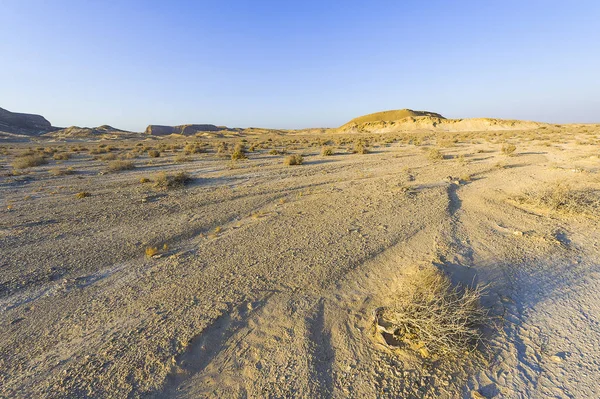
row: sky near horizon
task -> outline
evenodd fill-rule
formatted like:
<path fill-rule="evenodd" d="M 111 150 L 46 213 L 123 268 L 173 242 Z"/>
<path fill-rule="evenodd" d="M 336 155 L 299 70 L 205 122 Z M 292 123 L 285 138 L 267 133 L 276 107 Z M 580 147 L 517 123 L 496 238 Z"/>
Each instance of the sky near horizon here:
<path fill-rule="evenodd" d="M 208 123 L 238 127 L 255 126 L 277 128 L 336 127 L 359 115 L 385 110 L 407 108 L 437 112 L 449 118 L 486 117 L 533 120 L 556 123 L 600 122 L 600 0 L 558 1 L 552 0 L 462 1 L 315 1 L 166 1 L 0 0 L 0 106 L 11 111 L 42 114 L 55 126 L 97 126 L 102 124 L 142 132 L 148 124 Z"/>

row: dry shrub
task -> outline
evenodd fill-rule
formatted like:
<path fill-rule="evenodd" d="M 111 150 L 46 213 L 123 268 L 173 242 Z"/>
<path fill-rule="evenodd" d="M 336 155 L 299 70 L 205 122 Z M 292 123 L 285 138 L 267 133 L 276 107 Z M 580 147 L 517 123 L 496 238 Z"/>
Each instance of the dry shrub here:
<path fill-rule="evenodd" d="M 121 160 L 113 160 L 115 161 L 110 161 L 107 166 L 109 171 L 113 172 L 125 170 L 130 170 L 135 168 L 135 165 L 133 161 Z"/>
<path fill-rule="evenodd" d="M 174 158 L 174 162 L 179 163 L 183 163 L 192 161 L 192 159 L 191 158 L 184 155 L 178 154 L 180 155 L 175 156 Z"/>
<path fill-rule="evenodd" d="M 577 190 L 572 189 L 570 185 L 563 182 L 557 182 L 541 189 L 526 191 L 522 196 L 515 198 L 519 203 L 531 205 L 535 207 L 548 209 L 555 212 L 570 214 L 578 214 L 597 215 L 600 210 L 600 190 L 589 188 Z"/>
<path fill-rule="evenodd" d="M 361 140 L 354 142 L 354 146 L 352 152 L 356 154 L 366 154 L 369 152 L 367 147 L 367 143 Z"/>
<path fill-rule="evenodd" d="M 503 154 L 508 156 L 512 156 L 516 150 L 516 146 L 513 144 L 504 144 L 503 146 L 502 144 L 501 150 Z"/>
<path fill-rule="evenodd" d="M 231 160 L 238 160 L 245 159 L 247 158 L 245 145 L 243 143 L 240 143 L 236 144 L 233 151 L 231 155 Z"/>
<path fill-rule="evenodd" d="M 436 161 L 443 160 L 444 158 L 444 156 L 440 150 L 436 148 L 431 148 L 430 150 L 429 148 L 427 155 L 428 159 L 435 162 Z"/>
<path fill-rule="evenodd" d="M 37 155 L 29 155 L 15 159 L 12 163 L 13 168 L 18 169 L 23 169 L 31 167 L 43 165 L 48 163 L 44 157 Z"/>
<path fill-rule="evenodd" d="M 302 155 L 298 154 L 292 154 L 294 155 L 287 156 L 284 160 L 284 164 L 289 166 L 292 165 L 300 165 L 302 164 L 304 159 L 303 159 Z"/>
<path fill-rule="evenodd" d="M 92 196 L 91 195 L 91 193 L 84 191 L 75 194 L 76 198 L 81 199 Z"/>
<path fill-rule="evenodd" d="M 149 156 L 155 158 L 160 157 L 160 151 L 156 150 L 149 150 L 148 153 Z"/>
<path fill-rule="evenodd" d="M 334 155 L 334 150 L 330 147 L 323 147 L 321 153 L 322 156 L 330 156 Z"/>
<path fill-rule="evenodd" d="M 488 313 L 480 304 L 483 287 L 454 286 L 446 275 L 432 265 L 417 270 L 415 274 L 407 275 L 402 285 L 391 300 L 391 306 L 379 308 L 375 311 L 375 327 L 389 345 L 416 350 L 423 356 L 459 355 L 476 349 L 483 336 L 482 327 L 489 323 Z"/>
<path fill-rule="evenodd" d="M 54 168 L 49 170 L 49 173 L 54 176 L 69 175 L 71 175 L 75 173 L 74 169 L 70 167 L 68 168 Z"/>
<path fill-rule="evenodd" d="M 154 180 L 155 182 L 155 187 L 165 189 L 178 188 L 182 188 L 187 184 L 192 181 L 192 179 L 187 172 L 182 171 L 173 175 L 169 175 L 163 172 L 157 174 Z"/>
<path fill-rule="evenodd" d="M 55 153 L 53 157 L 54 160 L 67 160 L 70 158 L 70 154 L 65 152 L 63 153 Z"/>
<path fill-rule="evenodd" d="M 145 251 L 145 255 L 149 258 L 150 258 L 159 253 L 159 251 L 157 247 L 147 247 Z"/>
<path fill-rule="evenodd" d="M 201 153 L 203 150 L 199 143 L 190 144 L 192 143 L 188 144 L 184 147 L 185 154 L 188 154 L 186 155 Z"/>

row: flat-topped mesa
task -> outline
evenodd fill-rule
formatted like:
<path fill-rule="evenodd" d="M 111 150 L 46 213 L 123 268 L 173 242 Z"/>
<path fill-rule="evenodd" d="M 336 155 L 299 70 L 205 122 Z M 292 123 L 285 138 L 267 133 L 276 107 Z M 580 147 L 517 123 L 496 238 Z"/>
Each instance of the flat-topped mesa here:
<path fill-rule="evenodd" d="M 2 108 L 0 108 L 0 131 L 8 133 L 32 136 L 37 136 L 51 131 L 56 130 L 47 119 L 40 115 L 21 113 L 15 113 Z"/>
<path fill-rule="evenodd" d="M 162 125 L 150 125 L 146 128 L 145 133 L 151 135 L 156 135 L 161 136 L 173 134 L 189 135 L 193 135 L 200 132 L 215 132 L 225 130 L 230 130 L 224 126 L 218 126 L 210 124 L 187 124 L 185 125 L 170 126 Z"/>

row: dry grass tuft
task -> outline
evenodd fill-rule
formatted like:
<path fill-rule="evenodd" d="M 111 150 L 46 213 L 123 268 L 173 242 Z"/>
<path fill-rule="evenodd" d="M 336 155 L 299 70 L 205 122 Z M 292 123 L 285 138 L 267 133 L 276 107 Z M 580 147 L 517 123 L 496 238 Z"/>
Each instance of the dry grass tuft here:
<path fill-rule="evenodd" d="M 86 198 L 91 196 L 91 193 L 84 191 L 75 194 L 76 198 L 81 199 Z"/>
<path fill-rule="evenodd" d="M 12 163 L 13 168 L 18 169 L 23 169 L 31 167 L 43 165 L 48 163 L 44 157 L 37 155 L 28 155 L 15 159 Z"/>
<path fill-rule="evenodd" d="M 133 161 L 121 160 L 115 160 L 109 162 L 107 167 L 109 171 L 113 172 L 125 170 L 130 170 L 135 168 L 135 165 Z"/>
<path fill-rule="evenodd" d="M 173 159 L 175 163 L 180 163 L 191 162 L 192 160 L 190 157 L 180 154 L 176 156 Z"/>
<path fill-rule="evenodd" d="M 237 144 L 236 144 L 231 155 L 231 160 L 238 160 L 245 159 L 247 158 L 246 153 L 246 148 L 244 144 L 243 143 L 239 143 Z"/>
<path fill-rule="evenodd" d="M 155 158 L 160 157 L 160 151 L 156 150 L 149 150 L 148 152 L 148 156 L 151 157 Z"/>
<path fill-rule="evenodd" d="M 436 162 L 444 159 L 444 156 L 440 150 L 436 148 L 432 148 L 427 152 L 427 156 L 429 160 Z"/>
<path fill-rule="evenodd" d="M 183 188 L 187 184 L 193 180 L 188 173 L 182 171 L 173 175 L 169 175 L 163 172 L 157 174 L 154 180 L 155 182 L 155 187 L 165 189 Z"/>
<path fill-rule="evenodd" d="M 561 182 L 557 182 L 540 189 L 527 191 L 522 195 L 514 199 L 521 204 L 527 204 L 539 208 L 544 208 L 556 212 L 568 214 L 576 214 L 597 215 L 600 210 L 600 190 L 589 188 L 577 190 L 572 189 L 569 184 Z"/>
<path fill-rule="evenodd" d="M 286 157 L 285 156 L 284 163 L 284 164 L 289 166 L 292 165 L 300 165 L 302 164 L 304 160 L 301 154 L 294 154 Z"/>
<path fill-rule="evenodd" d="M 361 140 L 355 142 L 353 148 L 352 153 L 359 154 L 367 154 L 369 151 L 367 147 L 367 143 Z"/>
<path fill-rule="evenodd" d="M 501 151 L 504 155 L 511 156 L 512 156 L 516 150 L 516 146 L 513 144 L 505 144 L 501 146 Z"/>
<path fill-rule="evenodd" d="M 334 155 L 334 150 L 330 147 L 323 147 L 321 153 L 322 156 L 330 156 Z"/>
<path fill-rule="evenodd" d="M 54 176 L 71 175 L 75 173 L 74 169 L 71 167 L 67 168 L 54 168 L 49 170 L 49 173 Z"/>
<path fill-rule="evenodd" d="M 159 253 L 159 251 L 157 247 L 148 247 L 145 249 L 145 253 L 146 257 L 150 258 Z"/>
<path fill-rule="evenodd" d="M 54 160 L 67 160 L 70 158 L 70 154 L 66 152 L 62 152 L 64 153 L 55 153 L 53 157 Z"/>
<path fill-rule="evenodd" d="M 461 286 L 454 286 L 448 277 L 433 266 L 418 269 L 415 274 L 407 276 L 403 285 L 392 299 L 392 305 L 375 310 L 375 327 L 389 345 L 416 350 L 424 357 L 446 355 L 451 356 L 463 354 L 475 350 L 483 337 L 482 327 L 489 323 L 488 313 L 480 304 L 483 287 L 473 288 Z"/>

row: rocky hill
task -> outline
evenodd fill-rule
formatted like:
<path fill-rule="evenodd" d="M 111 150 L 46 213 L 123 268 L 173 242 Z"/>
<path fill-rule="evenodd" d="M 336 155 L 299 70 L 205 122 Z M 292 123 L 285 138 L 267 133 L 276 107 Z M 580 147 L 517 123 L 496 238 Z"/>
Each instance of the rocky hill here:
<path fill-rule="evenodd" d="M 225 126 L 218 126 L 210 124 L 186 124 L 184 125 L 171 126 L 161 125 L 150 125 L 146 128 L 145 133 L 150 135 L 154 135 L 161 136 L 173 134 L 188 135 L 194 135 L 198 133 L 210 132 L 229 131 L 237 131 L 241 129 L 231 129 Z"/>
<path fill-rule="evenodd" d="M 507 120 L 490 118 L 446 119 L 441 115 L 436 113 L 424 111 L 414 111 L 407 109 L 393 111 L 386 111 L 362 116 L 354 119 L 334 130 L 335 132 L 346 133 L 384 133 L 400 131 L 446 131 L 450 132 L 457 131 L 479 131 L 502 130 L 523 130 L 536 129 L 547 124 L 537 122 L 514 120 Z"/>
<path fill-rule="evenodd" d="M 0 132 L 17 135 L 36 136 L 58 129 L 52 126 L 50 122 L 41 115 L 21 113 L 15 113 L 2 108 L 0 108 Z"/>
<path fill-rule="evenodd" d="M 57 130 L 43 135 L 45 137 L 50 137 L 58 139 L 81 138 L 109 138 L 109 136 L 118 137 L 134 135 L 141 135 L 138 133 L 118 129 L 108 125 L 101 125 L 101 126 L 89 128 L 90 127 L 83 127 L 73 126 L 66 128 Z"/>

